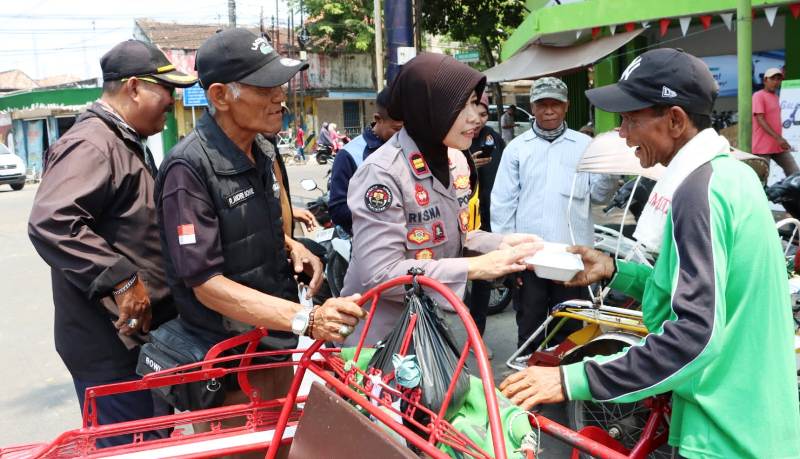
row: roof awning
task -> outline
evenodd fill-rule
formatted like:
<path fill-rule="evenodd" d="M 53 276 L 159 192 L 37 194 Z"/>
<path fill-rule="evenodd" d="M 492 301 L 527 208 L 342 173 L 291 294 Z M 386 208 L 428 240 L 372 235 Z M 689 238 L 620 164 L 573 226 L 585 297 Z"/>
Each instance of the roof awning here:
<path fill-rule="evenodd" d="M 536 78 L 560 73 L 590 65 L 626 44 L 641 33 L 645 29 L 640 29 L 630 32 L 618 33 L 614 35 L 601 38 L 572 46 L 562 47 L 532 44 L 502 63 L 483 72 L 487 77 L 488 82 L 501 82 Z"/>

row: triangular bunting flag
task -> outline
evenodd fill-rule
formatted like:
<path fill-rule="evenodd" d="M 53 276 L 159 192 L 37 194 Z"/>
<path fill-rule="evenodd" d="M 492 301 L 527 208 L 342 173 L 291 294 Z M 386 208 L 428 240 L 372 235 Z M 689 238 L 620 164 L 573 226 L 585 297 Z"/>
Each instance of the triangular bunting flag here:
<path fill-rule="evenodd" d="M 733 13 L 722 13 L 720 15 L 724 23 L 729 31 L 733 30 L 732 29 L 732 25 Z"/>
<path fill-rule="evenodd" d="M 800 18 L 800 3 L 794 3 L 796 4 L 789 5 L 789 7 L 793 17 L 797 20 L 799 16 Z"/>
<path fill-rule="evenodd" d="M 644 29 L 646 29 L 650 27 L 650 22 L 648 21 L 642 21 L 641 24 Z"/>
<path fill-rule="evenodd" d="M 664 18 L 659 21 L 660 31 L 660 36 L 662 36 L 666 35 L 670 23 L 670 19 L 666 18 Z"/>
<path fill-rule="evenodd" d="M 580 39 L 581 35 L 582 37 L 583 30 L 578 30 L 576 33 L 576 40 Z"/>
<path fill-rule="evenodd" d="M 691 17 L 682 17 L 678 19 L 680 20 L 679 21 L 683 37 L 687 35 L 686 34 L 690 25 L 691 21 Z"/>
<path fill-rule="evenodd" d="M 614 36 L 616 31 L 617 25 L 610 25 L 609 28 L 611 35 Z"/>
<path fill-rule="evenodd" d="M 624 27 L 627 32 L 633 32 L 631 31 L 635 30 L 635 24 L 631 22 L 632 23 L 626 23 Z M 798 8 L 800 9 L 800 4 L 797 4 Z"/>
<path fill-rule="evenodd" d="M 699 17 L 699 18 L 704 30 L 709 28 L 711 24 L 712 20 L 712 16 L 710 15 L 703 15 Z"/>
<path fill-rule="evenodd" d="M 765 15 L 770 26 L 771 27 L 773 26 L 774 22 L 778 9 L 778 7 L 770 7 L 764 9 Z"/>
<path fill-rule="evenodd" d="M 601 32 L 601 28 L 599 27 L 593 27 L 591 30 L 591 34 L 593 39 L 595 39 L 599 36 Z"/>

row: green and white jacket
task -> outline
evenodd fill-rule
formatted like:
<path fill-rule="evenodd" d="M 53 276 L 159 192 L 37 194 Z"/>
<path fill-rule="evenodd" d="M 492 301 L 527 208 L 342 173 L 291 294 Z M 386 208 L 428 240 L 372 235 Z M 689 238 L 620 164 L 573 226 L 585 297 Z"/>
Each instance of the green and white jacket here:
<path fill-rule="evenodd" d="M 629 402 L 672 391 L 672 413 L 669 444 L 678 447 L 681 455 L 688 458 L 800 458 L 800 413 L 794 351 L 794 334 L 785 263 L 773 219 L 760 184 L 752 169 L 723 152 L 691 172 L 675 191 L 668 213 L 659 258 L 654 267 L 619 261 L 611 286 L 641 301 L 645 324 L 650 332 L 640 343 L 612 356 L 591 358 L 561 368 L 566 396 L 573 400 Z"/>

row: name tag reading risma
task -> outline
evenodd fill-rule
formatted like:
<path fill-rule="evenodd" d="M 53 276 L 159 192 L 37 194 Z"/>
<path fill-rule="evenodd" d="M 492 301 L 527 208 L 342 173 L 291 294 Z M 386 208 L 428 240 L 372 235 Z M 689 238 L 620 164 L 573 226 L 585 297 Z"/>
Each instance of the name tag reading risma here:
<path fill-rule="evenodd" d="M 239 191 L 227 197 L 228 204 L 230 208 L 232 208 L 242 203 L 248 199 L 255 195 L 255 191 L 253 187 L 251 187 L 246 189 Z"/>

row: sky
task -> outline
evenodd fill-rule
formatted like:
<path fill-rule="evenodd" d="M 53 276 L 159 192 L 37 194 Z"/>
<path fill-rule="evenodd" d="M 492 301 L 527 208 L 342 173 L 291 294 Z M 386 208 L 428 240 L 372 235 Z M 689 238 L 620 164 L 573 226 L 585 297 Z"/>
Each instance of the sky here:
<path fill-rule="evenodd" d="M 0 0 L 0 71 L 19 69 L 35 79 L 64 74 L 69 74 L 87 78 L 100 77 L 99 59 L 108 50 L 120 41 L 132 38 L 134 19 L 143 17 L 166 22 L 220 24 L 228 24 L 228 0 L 28 0 L 24 1 Z M 277 6 L 279 23 L 286 27 L 289 10 L 286 0 L 237 0 L 237 25 L 258 25 L 262 5 L 266 24 L 269 28 Z M 300 22 L 295 14 L 295 24 Z"/>

